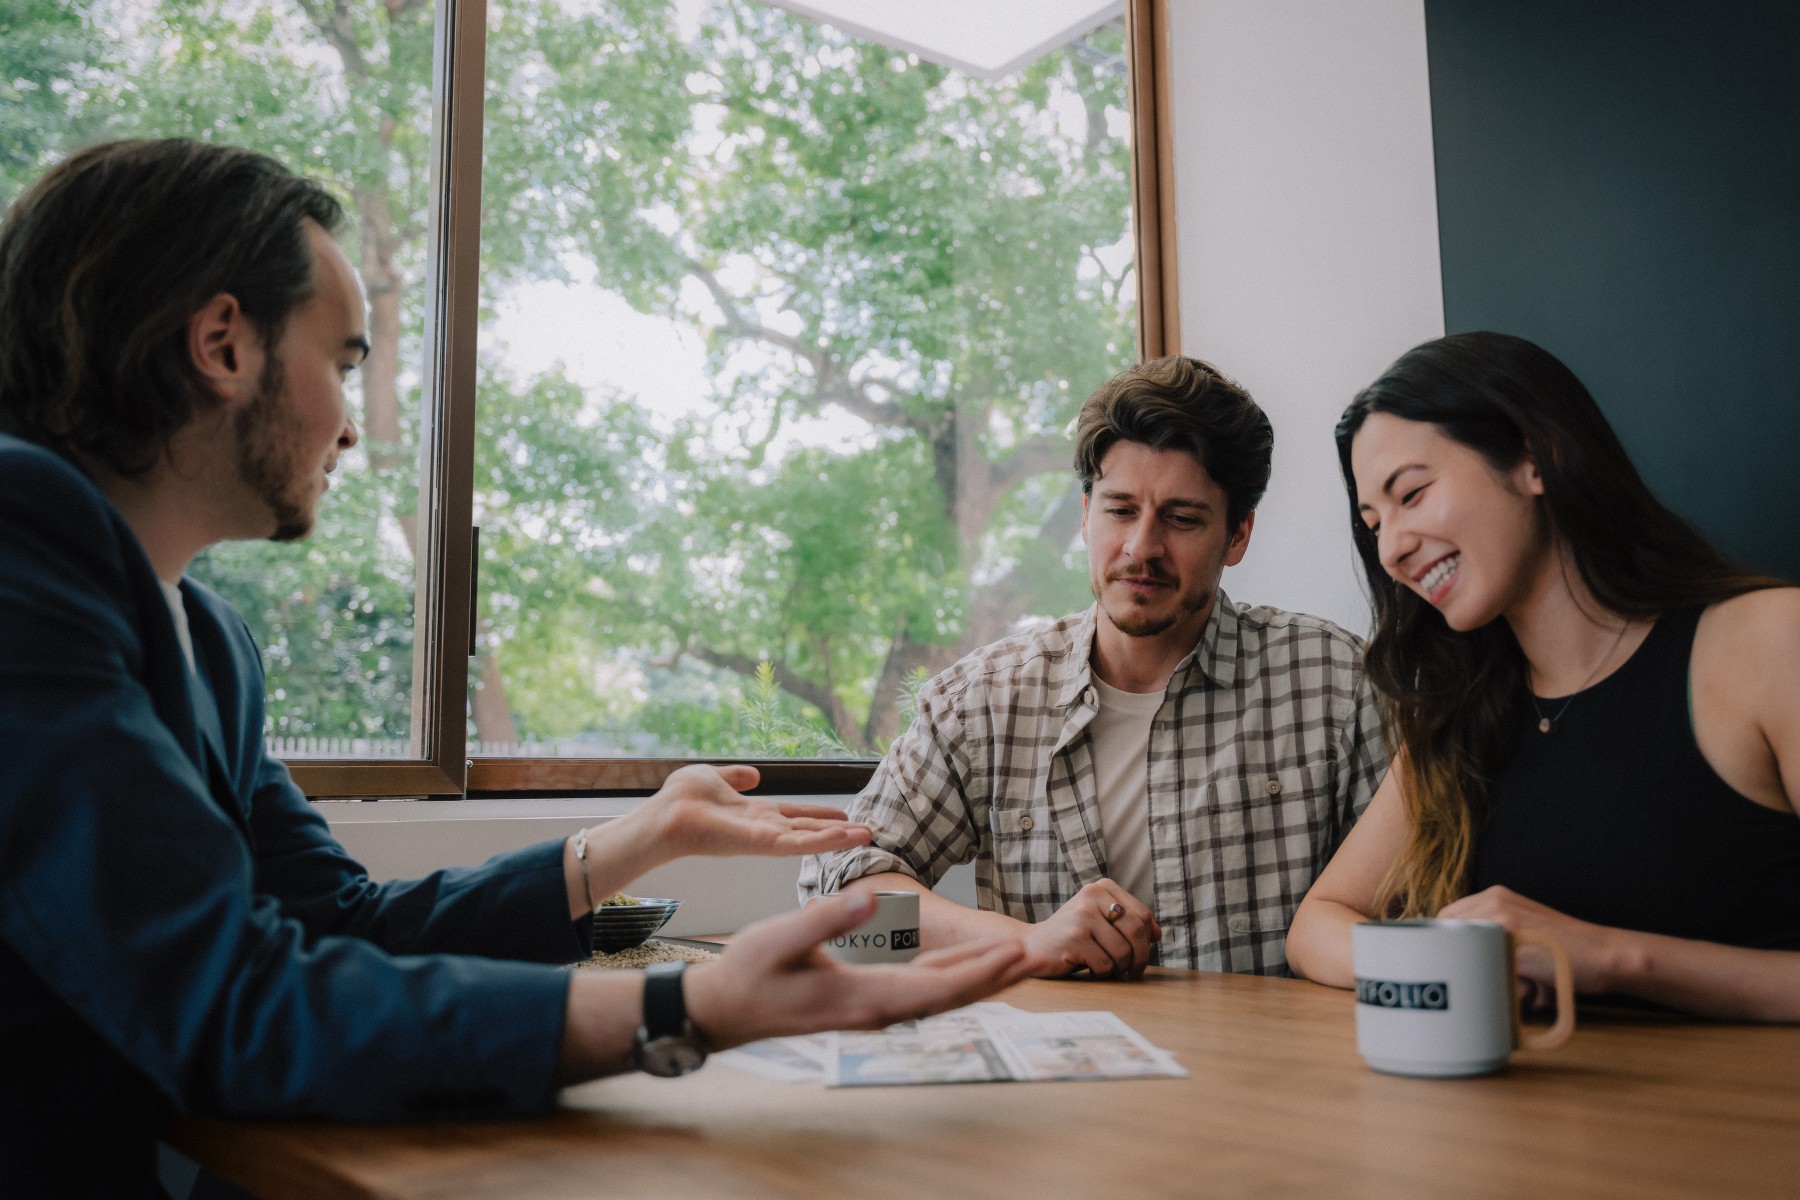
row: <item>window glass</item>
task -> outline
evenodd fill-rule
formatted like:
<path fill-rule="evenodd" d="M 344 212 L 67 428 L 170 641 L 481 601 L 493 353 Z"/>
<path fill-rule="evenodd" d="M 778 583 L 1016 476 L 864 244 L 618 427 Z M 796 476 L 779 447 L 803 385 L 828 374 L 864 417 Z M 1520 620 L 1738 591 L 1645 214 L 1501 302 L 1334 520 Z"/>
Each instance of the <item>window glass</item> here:
<path fill-rule="evenodd" d="M 1080 35 L 1004 78 L 984 79 L 751 0 L 493 0 L 489 9 L 484 189 L 483 310 L 474 502 L 480 528 L 479 657 L 471 672 L 472 753 L 539 755 L 853 757 L 879 753 L 908 719 L 908 697 L 924 677 L 1029 618 L 1067 613 L 1088 603 L 1068 428 L 1085 393 L 1136 358 L 1124 37 L 1117 22 Z"/>
<path fill-rule="evenodd" d="M 413 626 L 419 473 L 417 450 L 430 121 L 433 5 L 426 0 L 345 0 L 337 4 L 248 2 L 244 0 L 10 0 L 0 30 L 0 205 L 74 147 L 119 137 L 184 136 L 257 148 L 330 183 L 350 214 L 341 238 L 369 289 L 373 350 L 351 387 L 351 404 L 364 441 L 342 460 L 311 540 L 298 544 L 228 543 L 203 554 L 190 574 L 219 591 L 241 611 L 263 649 L 267 668 L 268 732 L 272 748 L 289 758 L 416 755 Z"/>

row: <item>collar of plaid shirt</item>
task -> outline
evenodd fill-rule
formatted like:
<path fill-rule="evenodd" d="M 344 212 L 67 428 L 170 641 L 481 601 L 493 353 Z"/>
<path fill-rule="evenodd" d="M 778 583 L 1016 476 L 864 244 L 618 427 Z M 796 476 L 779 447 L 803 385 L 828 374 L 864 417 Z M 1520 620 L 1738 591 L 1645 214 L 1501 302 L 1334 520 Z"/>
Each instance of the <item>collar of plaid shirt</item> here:
<path fill-rule="evenodd" d="M 1239 678 L 1240 652 L 1240 623 L 1237 610 L 1223 590 L 1216 591 L 1211 613 L 1197 645 L 1175 666 L 1170 682 L 1185 688 L 1196 670 L 1208 681 L 1221 685 L 1234 685 Z M 1056 679 L 1058 707 L 1069 710 L 1081 703 L 1092 682 L 1092 651 L 1099 611 L 1097 603 L 1088 608 L 1074 634 L 1070 653 L 1059 665 Z"/>

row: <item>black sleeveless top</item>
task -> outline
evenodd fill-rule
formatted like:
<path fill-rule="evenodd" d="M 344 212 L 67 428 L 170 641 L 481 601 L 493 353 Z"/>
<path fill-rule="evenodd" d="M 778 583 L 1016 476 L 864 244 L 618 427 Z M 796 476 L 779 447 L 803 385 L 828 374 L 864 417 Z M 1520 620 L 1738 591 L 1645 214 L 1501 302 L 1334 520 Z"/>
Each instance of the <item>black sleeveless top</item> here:
<path fill-rule="evenodd" d="M 1700 609 L 1665 613 L 1629 660 L 1608 678 L 1574 696 L 1549 735 L 1539 731 L 1539 715 L 1528 703 L 1517 749 L 1490 790 L 1487 816 L 1476 836 L 1471 891 L 1499 885 L 1574 917 L 1602 925 L 1756 948 L 1800 950 L 1800 818 L 1756 804 L 1726 785 L 1705 760 L 1694 737 L 1689 704 L 1689 661 Z M 1565 702 L 1538 700 L 1544 714 L 1556 716 Z"/>

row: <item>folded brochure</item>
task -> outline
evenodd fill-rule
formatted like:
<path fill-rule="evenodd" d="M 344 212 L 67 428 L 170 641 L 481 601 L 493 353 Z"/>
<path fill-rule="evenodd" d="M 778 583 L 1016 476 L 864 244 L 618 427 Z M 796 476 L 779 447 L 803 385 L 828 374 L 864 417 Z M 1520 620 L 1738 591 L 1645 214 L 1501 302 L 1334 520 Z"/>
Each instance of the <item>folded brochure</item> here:
<path fill-rule="evenodd" d="M 762 1077 L 788 1083 L 818 1081 L 837 1087 L 963 1082 L 1081 1080 L 1186 1076 L 1171 1054 L 1152 1045 L 1111 1011 L 1030 1013 L 1004 1003 L 988 1002 L 922 1020 L 900 1023 L 876 1032 L 848 1032 L 766 1040 L 719 1054 L 717 1060 Z"/>

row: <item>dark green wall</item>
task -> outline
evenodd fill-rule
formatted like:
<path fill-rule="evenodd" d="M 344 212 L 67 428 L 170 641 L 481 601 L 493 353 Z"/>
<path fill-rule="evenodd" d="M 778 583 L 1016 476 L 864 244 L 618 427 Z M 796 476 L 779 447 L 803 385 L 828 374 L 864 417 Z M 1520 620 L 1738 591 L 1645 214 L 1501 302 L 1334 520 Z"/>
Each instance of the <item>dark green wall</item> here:
<path fill-rule="evenodd" d="M 1568 363 L 1593 392 L 1657 494 L 1749 565 L 1800 581 L 1800 3 L 1795 0 L 1425 0 L 1447 330 L 1495 329 L 1536 340 Z"/>

